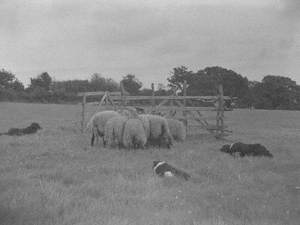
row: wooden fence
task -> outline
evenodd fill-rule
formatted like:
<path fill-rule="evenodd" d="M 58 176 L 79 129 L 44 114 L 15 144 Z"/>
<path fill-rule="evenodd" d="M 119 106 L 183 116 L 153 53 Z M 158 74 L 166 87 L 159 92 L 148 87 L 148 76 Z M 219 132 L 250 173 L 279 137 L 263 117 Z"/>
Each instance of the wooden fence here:
<path fill-rule="evenodd" d="M 217 96 L 186 96 L 186 82 L 184 82 L 183 89 L 183 96 L 177 96 L 175 91 L 173 95 L 167 96 L 155 96 L 154 85 L 151 85 L 152 91 L 152 96 L 131 96 L 125 91 L 121 81 L 121 92 L 87 92 L 79 93 L 78 95 L 83 97 L 82 104 L 81 124 L 82 132 L 84 131 L 85 123 L 86 106 L 87 102 L 86 100 L 88 96 L 101 96 L 97 111 L 103 110 L 103 107 L 109 105 L 115 110 L 128 106 L 134 107 L 147 113 L 157 113 L 164 112 L 165 116 L 170 117 L 175 117 L 180 120 L 183 121 L 187 129 L 192 126 L 195 126 L 195 123 L 191 124 L 188 122 L 192 120 L 195 121 L 200 128 L 205 129 L 211 133 L 217 138 L 222 137 L 230 132 L 224 124 L 224 100 L 231 100 L 231 98 L 223 95 L 223 86 L 218 84 L 218 92 Z M 216 124 L 209 124 L 201 112 L 204 111 L 209 111 L 216 112 Z M 192 106 L 194 101 L 201 102 L 211 103 L 214 107 L 206 107 Z"/>

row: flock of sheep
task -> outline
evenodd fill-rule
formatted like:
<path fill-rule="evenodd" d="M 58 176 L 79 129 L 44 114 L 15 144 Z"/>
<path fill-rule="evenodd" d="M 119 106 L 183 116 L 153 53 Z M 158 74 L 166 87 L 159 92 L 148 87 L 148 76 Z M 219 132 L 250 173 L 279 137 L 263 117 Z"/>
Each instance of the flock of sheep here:
<path fill-rule="evenodd" d="M 113 148 L 115 147 L 131 149 L 144 148 L 149 145 L 154 146 L 170 148 L 174 141 L 184 141 L 186 137 L 186 129 L 183 123 L 179 120 L 166 118 L 159 115 L 147 114 L 138 114 L 134 108 L 130 107 L 125 109 L 117 111 L 101 111 L 93 115 L 87 125 L 87 127 L 92 132 L 91 145 L 93 146 L 95 142 L 95 139 L 102 137 L 104 146 Z"/>

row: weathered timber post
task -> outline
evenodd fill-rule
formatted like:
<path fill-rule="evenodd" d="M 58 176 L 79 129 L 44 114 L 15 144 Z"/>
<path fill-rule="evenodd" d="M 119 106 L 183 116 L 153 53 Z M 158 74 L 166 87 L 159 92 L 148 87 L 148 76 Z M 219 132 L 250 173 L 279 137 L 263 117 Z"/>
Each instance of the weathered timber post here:
<path fill-rule="evenodd" d="M 216 133 L 216 137 L 218 138 L 222 136 L 223 136 L 224 132 L 224 103 L 223 88 L 222 84 L 219 84 L 218 86 L 217 109 L 217 120 L 216 129 L 217 127 Z"/>
<path fill-rule="evenodd" d="M 186 110 L 186 103 L 187 87 L 187 82 L 188 81 L 184 80 L 183 87 L 183 94 L 184 98 L 183 101 L 183 105 L 182 109 L 183 108 L 182 112 L 185 119 L 186 133 L 188 130 L 188 121 L 187 114 L 185 108 Z"/>
<path fill-rule="evenodd" d="M 82 134 L 84 132 L 85 120 L 85 110 L 86 100 L 86 96 L 84 93 L 83 97 L 82 106 L 82 112 L 81 117 L 82 115 L 81 124 L 81 130 Z"/>
<path fill-rule="evenodd" d="M 125 107 L 126 98 L 124 86 L 122 81 L 120 82 L 121 96 L 121 106 L 124 107 Z"/>
<path fill-rule="evenodd" d="M 154 95 L 155 97 L 154 83 L 151 84 L 152 93 L 151 104 L 152 112 L 154 110 L 155 106 L 155 102 Z"/>

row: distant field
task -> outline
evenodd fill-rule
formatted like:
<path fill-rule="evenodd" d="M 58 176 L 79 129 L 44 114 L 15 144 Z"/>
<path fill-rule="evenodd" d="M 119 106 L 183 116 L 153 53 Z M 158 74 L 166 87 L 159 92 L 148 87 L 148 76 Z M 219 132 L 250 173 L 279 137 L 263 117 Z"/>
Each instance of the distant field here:
<path fill-rule="evenodd" d="M 237 110 L 225 113 L 225 122 L 234 133 L 226 140 L 218 141 L 204 132 L 196 136 L 189 137 L 186 142 L 176 144 L 171 150 L 163 149 L 152 149 L 133 151 L 105 149 L 101 145 L 91 148 L 89 144 L 89 134 L 80 134 L 80 105 L 67 105 L 0 103 L 0 132 L 4 132 L 11 127 L 25 127 L 34 121 L 39 122 L 44 129 L 35 135 L 18 137 L 0 136 L 0 225 L 94 225 L 98 224 L 113 225 L 228 225 L 298 225 L 300 220 L 300 112 L 283 111 L 245 110 Z M 274 159 L 260 158 L 235 159 L 218 151 L 221 146 L 232 141 L 259 142 L 265 145 L 274 155 Z M 151 169 L 152 161 L 157 159 L 165 160 L 191 173 L 194 178 L 190 181 L 183 182 L 174 178 L 161 179 L 155 176 Z M 90 115 L 96 109 L 90 109 Z"/>

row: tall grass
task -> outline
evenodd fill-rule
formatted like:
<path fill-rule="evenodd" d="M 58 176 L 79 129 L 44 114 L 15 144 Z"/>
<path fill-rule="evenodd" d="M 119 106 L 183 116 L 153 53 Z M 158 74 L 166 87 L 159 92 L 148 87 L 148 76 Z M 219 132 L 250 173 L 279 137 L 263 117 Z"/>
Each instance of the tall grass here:
<path fill-rule="evenodd" d="M 77 224 L 86 225 L 105 224 L 112 225 L 153 224 L 166 225 L 170 224 L 181 225 L 188 224 L 195 225 L 260 224 L 265 225 L 298 224 L 300 220 L 299 213 L 300 175 L 299 154 L 300 136 L 300 116 L 297 112 L 279 111 L 258 111 L 236 110 L 225 114 L 227 123 L 234 133 L 227 140 L 217 141 L 208 134 L 202 134 L 197 137 L 191 137 L 184 143 L 176 143 L 173 149 L 151 149 L 131 151 L 112 149 L 104 149 L 101 144 L 89 148 L 89 134 L 80 134 L 80 106 L 1 103 L 0 108 L 0 132 L 4 132 L 10 127 L 19 127 L 26 126 L 33 121 L 39 122 L 44 129 L 34 135 L 18 137 L 0 136 L 0 224 L 7 225 L 49 225 L 66 225 Z M 259 142 L 265 145 L 274 155 L 274 159 L 260 158 L 251 158 L 235 159 L 217 150 L 224 144 L 232 141 Z M 184 182 L 175 178 L 162 179 L 155 176 L 151 170 L 152 160 L 165 160 L 191 173 L 193 177 L 190 181 Z"/>

